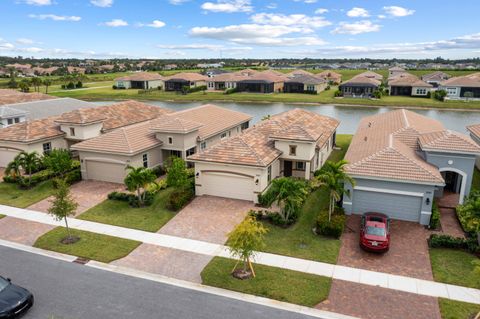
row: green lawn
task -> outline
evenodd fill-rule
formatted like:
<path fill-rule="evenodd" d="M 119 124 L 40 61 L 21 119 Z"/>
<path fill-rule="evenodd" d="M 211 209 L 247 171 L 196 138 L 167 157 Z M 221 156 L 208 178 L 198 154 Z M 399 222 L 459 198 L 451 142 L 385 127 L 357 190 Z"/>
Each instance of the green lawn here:
<path fill-rule="evenodd" d="M 87 220 L 102 223 L 153 232 L 156 232 L 172 218 L 176 214 L 165 207 L 168 196 L 173 190 L 173 188 L 168 188 L 156 194 L 153 204 L 151 206 L 140 208 L 133 208 L 129 206 L 127 202 L 112 200 L 106 200 L 77 217 L 79 219 Z"/>
<path fill-rule="evenodd" d="M 266 245 L 264 251 L 277 254 L 336 264 L 340 246 L 340 240 L 333 239 L 316 235 L 312 231 L 316 219 L 320 210 L 328 206 L 328 194 L 323 188 L 311 193 L 304 206 L 297 222 L 292 226 L 286 229 L 272 225 L 267 222 L 263 223 L 269 232 L 264 236 Z M 328 160 L 337 161 L 343 158 L 352 137 L 351 135 L 337 135 L 337 145 L 342 148 L 333 152 Z"/>
<path fill-rule="evenodd" d="M 442 319 L 470 319 L 474 318 L 476 314 L 480 312 L 480 305 L 450 300 L 449 299 L 439 298 L 439 303 Z"/>
<path fill-rule="evenodd" d="M 240 280 L 233 277 L 230 273 L 237 261 L 219 257 L 215 257 L 202 271 L 201 276 L 203 284 L 249 294 L 260 296 L 285 302 L 312 307 L 316 305 L 327 298 L 330 288 L 331 282 L 330 278 L 267 266 L 254 264 L 254 269 L 256 273 L 256 277 L 248 280 Z"/>
<path fill-rule="evenodd" d="M 432 248 L 430 251 L 430 257 L 433 274 L 435 281 L 479 289 L 480 287 L 480 276 L 479 276 L 473 272 L 474 266 L 471 261 L 478 259 L 474 255 L 462 250 L 458 250 L 443 248 Z"/>
<path fill-rule="evenodd" d="M 21 208 L 25 208 L 31 205 L 52 195 L 53 195 L 54 191 L 51 181 L 47 181 L 39 184 L 31 189 L 27 190 L 23 190 L 19 188 L 16 184 L 4 182 L 0 183 L 0 204 L 18 207 Z"/>
<path fill-rule="evenodd" d="M 38 238 L 34 245 L 34 247 L 40 248 L 57 252 L 76 256 L 107 263 L 121 258 L 126 256 L 141 244 L 140 242 L 89 232 L 71 229 L 72 234 L 81 238 L 77 243 L 67 245 L 60 242 L 67 235 L 65 227 L 57 227 Z"/>
<path fill-rule="evenodd" d="M 4 218 L 5 217 L 7 216 L 5 215 L 0 214 L 0 219 Z"/>

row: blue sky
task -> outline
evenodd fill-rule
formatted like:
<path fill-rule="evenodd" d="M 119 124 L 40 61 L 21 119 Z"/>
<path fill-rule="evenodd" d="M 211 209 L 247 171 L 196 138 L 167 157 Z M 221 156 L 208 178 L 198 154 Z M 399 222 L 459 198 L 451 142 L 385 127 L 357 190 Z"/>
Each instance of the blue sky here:
<path fill-rule="evenodd" d="M 426 0 L 365 0 L 361 1 L 327 0 L 111 0 L 0 0 L 0 55 L 12 56 L 102 58 L 116 57 L 149 58 L 299 58 L 307 57 L 322 58 L 342 57 L 429 58 L 440 56 L 448 58 L 480 57 L 480 24 L 478 20 L 480 1 L 474 0 L 450 1 Z"/>

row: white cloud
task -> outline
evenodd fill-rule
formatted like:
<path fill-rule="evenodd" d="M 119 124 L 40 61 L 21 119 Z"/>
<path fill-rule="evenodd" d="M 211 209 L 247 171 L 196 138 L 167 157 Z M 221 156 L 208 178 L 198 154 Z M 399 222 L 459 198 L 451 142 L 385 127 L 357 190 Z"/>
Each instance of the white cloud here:
<path fill-rule="evenodd" d="M 45 6 L 52 5 L 52 1 L 50 0 L 25 0 L 21 2 L 28 4 L 29 5 L 41 6 Z"/>
<path fill-rule="evenodd" d="M 385 15 L 378 15 L 377 17 L 380 19 L 385 19 L 388 17 Z"/>
<path fill-rule="evenodd" d="M 29 47 L 25 48 L 20 48 L 16 50 L 18 51 L 30 53 L 36 53 L 43 52 L 44 50 L 44 49 L 36 47 Z"/>
<path fill-rule="evenodd" d="M 306 4 L 312 4 L 317 2 L 317 0 L 294 0 L 294 2 L 302 2 Z"/>
<path fill-rule="evenodd" d="M 392 17 L 403 17 L 411 15 L 415 13 L 415 10 L 405 8 L 397 6 L 387 6 L 383 7 L 383 9 L 385 12 L 387 14 Z"/>
<path fill-rule="evenodd" d="M 4 42 L 4 41 L 0 39 L 0 50 L 11 50 L 15 48 L 15 47 L 12 43 L 6 42 Z"/>
<path fill-rule="evenodd" d="M 95 6 L 100 7 L 110 7 L 112 6 L 114 1 L 112 0 L 91 0 L 90 3 Z"/>
<path fill-rule="evenodd" d="M 34 40 L 26 38 L 18 38 L 16 41 L 17 43 L 25 45 L 32 44 L 36 43 L 35 42 Z"/>
<path fill-rule="evenodd" d="M 173 5 L 179 5 L 189 1 L 191 0 L 169 0 L 169 3 Z"/>
<path fill-rule="evenodd" d="M 347 12 L 347 16 L 352 17 L 369 17 L 369 13 L 366 9 L 358 7 L 355 7 L 353 8 Z"/>
<path fill-rule="evenodd" d="M 274 25 L 292 26 L 303 27 L 307 30 L 319 28 L 331 25 L 331 22 L 324 19 L 324 17 L 314 16 L 315 17 L 310 17 L 303 14 L 293 14 L 289 15 L 269 13 L 260 13 L 258 14 L 252 15 L 251 20 L 255 23 L 259 24 Z"/>
<path fill-rule="evenodd" d="M 270 4 L 266 5 L 266 8 L 269 9 L 276 9 L 278 7 L 277 3 L 268 3 Z"/>
<path fill-rule="evenodd" d="M 147 24 L 139 23 L 138 22 L 137 26 L 142 27 L 146 26 L 147 27 L 157 28 L 161 28 L 165 26 L 166 24 L 165 22 L 158 20 L 153 20 L 152 22 Z"/>
<path fill-rule="evenodd" d="M 314 13 L 318 15 L 324 14 L 328 12 L 329 12 L 329 10 L 325 8 L 319 8 L 317 9 L 316 9 Z"/>
<path fill-rule="evenodd" d="M 30 14 L 29 17 L 41 20 L 45 20 L 48 19 L 56 21 L 72 21 L 77 22 L 81 20 L 81 17 L 77 16 L 63 16 L 52 14 L 38 14 L 40 15 L 34 14 Z"/>
<path fill-rule="evenodd" d="M 119 27 L 128 26 L 128 22 L 124 21 L 126 20 L 118 19 L 113 19 L 110 21 L 108 21 L 101 24 L 107 26 L 112 27 Z"/>
<path fill-rule="evenodd" d="M 263 46 L 308 46 L 325 45 L 327 42 L 317 37 L 311 36 L 313 37 L 274 37 L 276 38 L 268 37 L 259 37 L 251 39 L 235 39 L 231 41 L 240 44 L 247 44 Z"/>
<path fill-rule="evenodd" d="M 201 8 L 204 10 L 214 12 L 232 13 L 239 12 L 252 12 L 253 8 L 250 0 L 217 0 L 217 2 L 206 2 L 201 5 Z"/>
<path fill-rule="evenodd" d="M 365 33 L 373 32 L 377 32 L 381 29 L 381 25 L 372 23 L 371 21 L 367 20 L 362 20 L 364 21 L 354 22 L 355 23 L 340 22 L 339 26 L 335 28 L 332 32 L 334 34 L 348 34 L 355 35 Z"/>
<path fill-rule="evenodd" d="M 177 50 L 210 50 L 215 51 L 223 48 L 225 47 L 221 45 L 207 44 L 193 43 L 195 44 L 190 44 L 170 45 L 157 45 L 157 47 L 162 49 Z"/>

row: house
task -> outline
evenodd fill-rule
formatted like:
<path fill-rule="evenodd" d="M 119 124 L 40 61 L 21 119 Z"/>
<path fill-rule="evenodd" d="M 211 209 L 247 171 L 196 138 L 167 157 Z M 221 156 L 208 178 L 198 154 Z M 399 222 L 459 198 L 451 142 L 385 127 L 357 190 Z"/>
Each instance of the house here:
<path fill-rule="evenodd" d="M 476 155 L 480 153 L 480 147 L 470 138 L 463 134 L 445 129 L 440 122 L 404 109 L 400 109 L 363 118 L 347 152 L 344 159 L 349 162 L 345 170 L 355 181 L 355 185 L 345 184 L 347 194 L 343 198 L 343 206 L 347 214 L 361 214 L 372 211 L 386 214 L 395 219 L 417 222 L 423 225 L 429 225 L 433 200 L 447 194 L 455 195 L 461 204 L 470 191 Z"/>
<path fill-rule="evenodd" d="M 4 167 L 21 151 L 35 152 L 42 154 L 57 148 L 68 149 L 72 145 L 80 141 L 95 137 L 120 127 L 153 119 L 171 111 L 134 101 L 126 101 L 110 105 L 78 109 L 58 115 L 35 119 L 31 119 L 0 129 L 0 167 Z M 57 104 L 57 109 L 62 105 Z"/>
<path fill-rule="evenodd" d="M 195 187 L 197 195 L 210 195 L 258 202 L 258 195 L 264 192 L 269 186 L 273 179 L 283 176 L 291 176 L 310 179 L 315 171 L 322 166 L 330 154 L 335 143 L 335 132 L 339 124 L 337 120 L 303 109 L 294 109 L 271 117 L 262 121 L 244 132 L 219 143 L 203 151 L 186 158 L 195 164 Z"/>
<path fill-rule="evenodd" d="M 302 69 L 297 69 L 285 74 L 285 75 L 290 78 L 293 77 L 303 75 L 313 75 L 312 73 Z"/>
<path fill-rule="evenodd" d="M 393 96 L 407 96 L 428 97 L 433 86 L 433 85 L 426 82 L 411 74 L 407 73 L 403 73 L 388 79 L 389 94 Z"/>
<path fill-rule="evenodd" d="M 80 74 L 85 74 L 86 70 L 85 68 L 72 66 L 67 66 L 67 70 L 69 74 L 77 73 Z"/>
<path fill-rule="evenodd" d="M 230 110 L 213 105 L 204 105 L 199 107 L 178 112 L 165 111 L 154 119 L 111 130 L 98 136 L 73 145 L 71 149 L 78 152 L 81 164 L 82 178 L 87 179 L 100 180 L 104 181 L 122 183 L 126 174 L 125 167 L 129 165 L 136 166 L 153 167 L 163 164 L 165 160 L 173 156 L 184 158 L 188 156 L 207 149 L 219 142 L 239 134 L 248 127 L 251 116 L 246 114 Z M 123 119 L 128 120 L 130 115 L 125 114 Z"/>
<path fill-rule="evenodd" d="M 119 89 L 141 89 L 145 90 L 152 89 L 162 89 L 164 86 L 164 79 L 161 75 L 156 73 L 139 72 L 131 75 L 126 76 L 115 79 L 115 86 Z"/>
<path fill-rule="evenodd" d="M 394 78 L 407 72 L 406 71 L 406 70 L 400 67 L 396 66 L 394 67 L 392 67 L 388 69 L 389 74 L 388 78 Z"/>
<path fill-rule="evenodd" d="M 435 72 L 423 75 L 421 79 L 427 83 L 431 84 L 434 88 L 438 87 L 440 83 L 444 81 L 449 79 L 450 77 L 448 74 L 440 71 L 437 71 Z"/>
<path fill-rule="evenodd" d="M 51 116 L 54 116 L 81 108 L 93 108 L 99 106 L 96 104 L 71 98 L 52 98 L 52 99 L 33 101 L 24 102 L 9 104 L 3 106 L 14 108 L 23 111 L 27 113 L 27 119 L 39 119 Z"/>
<path fill-rule="evenodd" d="M 467 126 L 467 130 L 469 131 L 471 139 L 472 138 L 479 146 L 480 144 L 480 124 L 473 124 L 475 125 L 471 125 Z M 480 169 L 480 156 L 477 156 L 476 161 L 476 165 L 477 169 Z"/>
<path fill-rule="evenodd" d="M 284 87 L 284 82 L 289 78 L 282 73 L 275 71 L 271 70 L 268 70 L 255 73 L 242 80 L 237 81 L 237 90 L 241 92 L 266 93 L 282 92 Z"/>
<path fill-rule="evenodd" d="M 283 89 L 285 93 L 310 93 L 315 94 L 324 91 L 328 84 L 327 80 L 317 77 L 311 74 L 307 75 L 308 74 L 298 74 L 300 75 L 293 76 L 288 79 L 284 82 L 284 89 Z"/>
<path fill-rule="evenodd" d="M 339 89 L 342 93 L 342 95 L 347 97 L 362 98 L 368 98 L 372 97 L 374 92 L 379 88 L 382 83 L 381 81 L 372 76 L 370 77 L 364 76 L 360 74 L 356 76 L 351 79 L 346 81 L 339 85 Z"/>
<path fill-rule="evenodd" d="M 383 77 L 382 75 L 372 71 L 366 71 L 354 76 L 357 77 L 362 77 L 374 79 L 381 82 L 383 81 Z"/>
<path fill-rule="evenodd" d="M 480 73 L 474 73 L 466 76 L 453 77 L 440 83 L 439 88 L 441 90 L 445 90 L 447 93 L 447 99 L 480 99 Z"/>
<path fill-rule="evenodd" d="M 17 123 L 24 122 L 28 113 L 28 112 L 11 107 L 5 106 L 0 106 L 0 129 L 4 128 Z"/>
<path fill-rule="evenodd" d="M 235 89 L 237 86 L 237 82 L 248 78 L 249 77 L 236 72 L 234 73 L 225 73 L 221 74 L 211 77 L 207 80 L 207 90 L 212 91 L 224 91 L 230 89 Z"/>
<path fill-rule="evenodd" d="M 24 93 L 17 90 L 11 89 L 0 89 L 0 105 L 5 105 L 18 103 L 25 102 L 43 100 L 55 99 L 55 97 L 46 94 L 40 93 L 34 92 L 36 93 Z"/>
<path fill-rule="evenodd" d="M 339 73 L 326 70 L 328 71 L 325 71 L 315 74 L 316 77 L 324 78 L 325 79 L 330 83 L 336 85 L 340 84 L 342 80 L 342 75 Z"/>
<path fill-rule="evenodd" d="M 165 90 L 168 91 L 181 91 L 185 87 L 193 88 L 198 87 L 207 86 L 208 77 L 197 73 L 178 73 L 164 78 Z"/>

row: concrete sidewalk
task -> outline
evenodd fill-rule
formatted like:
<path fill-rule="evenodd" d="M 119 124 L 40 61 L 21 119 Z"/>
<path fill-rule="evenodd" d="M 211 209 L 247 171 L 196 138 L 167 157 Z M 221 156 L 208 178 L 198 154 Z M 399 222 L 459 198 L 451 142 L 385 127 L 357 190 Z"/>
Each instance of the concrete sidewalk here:
<path fill-rule="evenodd" d="M 350 282 L 379 287 L 433 297 L 439 297 L 471 303 L 480 304 L 480 290 L 430 281 L 349 267 L 278 255 L 268 253 L 258 252 L 255 258 L 255 263 L 329 277 Z M 139 241 L 149 244 L 211 256 L 232 257 L 226 246 L 201 241 L 154 233 L 70 218 L 68 221 L 71 228 Z M 8 216 L 55 226 L 63 226 L 64 222 L 57 222 L 49 215 L 39 212 L 7 206 L 0 205 L 0 213 Z"/>

